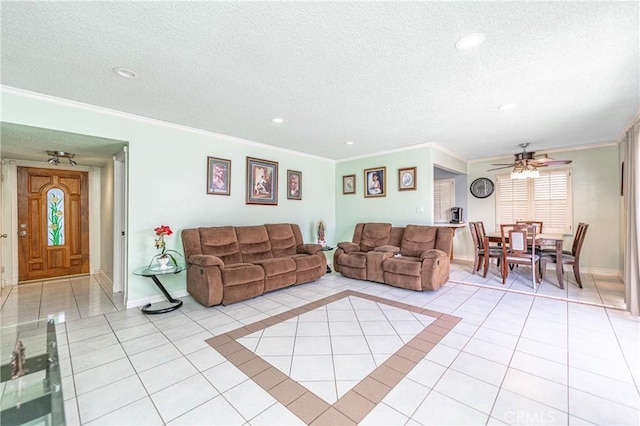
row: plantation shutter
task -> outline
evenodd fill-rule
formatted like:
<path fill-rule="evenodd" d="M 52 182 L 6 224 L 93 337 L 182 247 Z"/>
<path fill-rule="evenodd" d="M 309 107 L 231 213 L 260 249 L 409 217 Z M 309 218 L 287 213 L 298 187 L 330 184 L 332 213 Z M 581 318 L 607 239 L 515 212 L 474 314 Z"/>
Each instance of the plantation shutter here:
<path fill-rule="evenodd" d="M 510 175 L 499 175 L 497 181 L 497 207 L 496 211 L 497 213 L 496 224 L 505 224 L 514 223 L 518 220 L 528 220 L 529 216 L 529 192 L 528 179 L 519 180 L 510 178 Z"/>
<path fill-rule="evenodd" d="M 455 200 L 455 194 L 454 179 L 438 179 L 434 181 L 434 222 L 450 222 L 450 209 L 454 206 Z"/>
<path fill-rule="evenodd" d="M 541 173 L 539 178 L 534 179 L 534 216 L 535 220 L 543 221 L 543 230 L 548 233 L 571 233 L 571 219 L 569 203 L 570 174 L 566 171 L 553 171 Z"/>
<path fill-rule="evenodd" d="M 511 179 L 510 174 L 501 175 L 497 176 L 496 219 L 497 224 L 514 223 L 519 220 L 532 220 L 543 221 L 543 233 L 559 233 L 568 234 L 572 233 L 571 173 L 569 169 L 564 170 L 540 171 L 538 178 L 530 179 Z"/>

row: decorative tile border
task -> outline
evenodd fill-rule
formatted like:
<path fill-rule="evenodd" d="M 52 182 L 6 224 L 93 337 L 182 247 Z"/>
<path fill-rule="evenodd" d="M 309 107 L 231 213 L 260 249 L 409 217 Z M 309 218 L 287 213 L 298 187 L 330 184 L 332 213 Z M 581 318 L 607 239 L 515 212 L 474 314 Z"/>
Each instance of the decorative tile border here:
<path fill-rule="evenodd" d="M 455 326 L 462 318 L 375 296 L 347 290 L 277 315 L 211 338 L 205 341 L 245 374 L 298 417 L 307 424 L 322 425 L 354 425 L 362 421 L 375 407 Z M 346 393 L 333 404 L 328 403 L 235 340 L 349 296 L 353 296 L 436 318 L 434 322 L 426 327 L 354 387 Z"/>

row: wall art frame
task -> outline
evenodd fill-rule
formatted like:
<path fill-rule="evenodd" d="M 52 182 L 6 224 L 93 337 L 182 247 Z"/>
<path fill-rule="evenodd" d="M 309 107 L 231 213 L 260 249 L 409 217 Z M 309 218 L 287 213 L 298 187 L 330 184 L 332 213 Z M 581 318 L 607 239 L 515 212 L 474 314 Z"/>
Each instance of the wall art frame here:
<path fill-rule="evenodd" d="M 398 191 L 412 190 L 417 190 L 416 178 L 417 168 L 415 167 L 409 167 L 405 168 L 398 169 Z"/>
<path fill-rule="evenodd" d="M 246 157 L 246 204 L 278 205 L 278 162 L 250 157 Z"/>
<path fill-rule="evenodd" d="M 296 200 L 302 200 L 302 172 L 293 170 L 287 170 L 287 199 Z"/>
<path fill-rule="evenodd" d="M 231 183 L 231 160 L 208 156 L 207 159 L 207 194 L 214 195 L 230 195 Z"/>
<path fill-rule="evenodd" d="M 356 177 L 355 173 L 350 175 L 344 175 L 342 179 L 342 184 L 343 194 L 355 194 L 356 192 Z"/>
<path fill-rule="evenodd" d="M 381 167 L 371 168 L 364 170 L 364 194 L 365 198 L 374 197 L 385 197 L 387 188 L 386 183 L 386 166 Z"/>

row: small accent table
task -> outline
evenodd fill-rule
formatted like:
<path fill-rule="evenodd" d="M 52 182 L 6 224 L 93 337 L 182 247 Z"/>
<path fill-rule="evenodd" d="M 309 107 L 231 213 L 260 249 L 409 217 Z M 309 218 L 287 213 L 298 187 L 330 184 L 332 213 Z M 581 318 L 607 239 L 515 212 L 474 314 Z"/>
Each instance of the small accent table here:
<path fill-rule="evenodd" d="M 331 251 L 335 249 L 335 247 L 331 247 L 327 245 L 323 246 L 322 247 L 322 251 Z M 332 271 L 332 270 L 328 264 L 327 265 L 326 273 L 331 273 Z"/>
<path fill-rule="evenodd" d="M 146 314 L 159 314 L 173 311 L 179 308 L 183 303 L 181 300 L 173 299 L 161 283 L 158 277 L 162 275 L 175 274 L 179 273 L 186 269 L 183 265 L 172 265 L 167 268 L 162 268 L 159 266 L 150 266 L 139 268 L 132 272 L 137 275 L 151 278 L 156 285 L 164 295 L 170 305 L 166 308 L 154 309 L 150 309 L 151 303 L 148 304 L 142 307 L 142 312 Z"/>

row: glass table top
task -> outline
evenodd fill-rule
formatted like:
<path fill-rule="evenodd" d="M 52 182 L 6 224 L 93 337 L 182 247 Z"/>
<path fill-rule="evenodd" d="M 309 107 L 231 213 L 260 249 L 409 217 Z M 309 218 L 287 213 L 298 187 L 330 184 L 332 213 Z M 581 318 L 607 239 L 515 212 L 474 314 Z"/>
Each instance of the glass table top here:
<path fill-rule="evenodd" d="M 4 327 L 0 327 L 0 352 L 2 356 L 2 364 L 0 368 L 0 424 L 13 425 L 63 425 L 65 421 L 61 379 L 54 319 L 37 321 Z M 20 357 L 20 344 L 24 349 Z"/>

